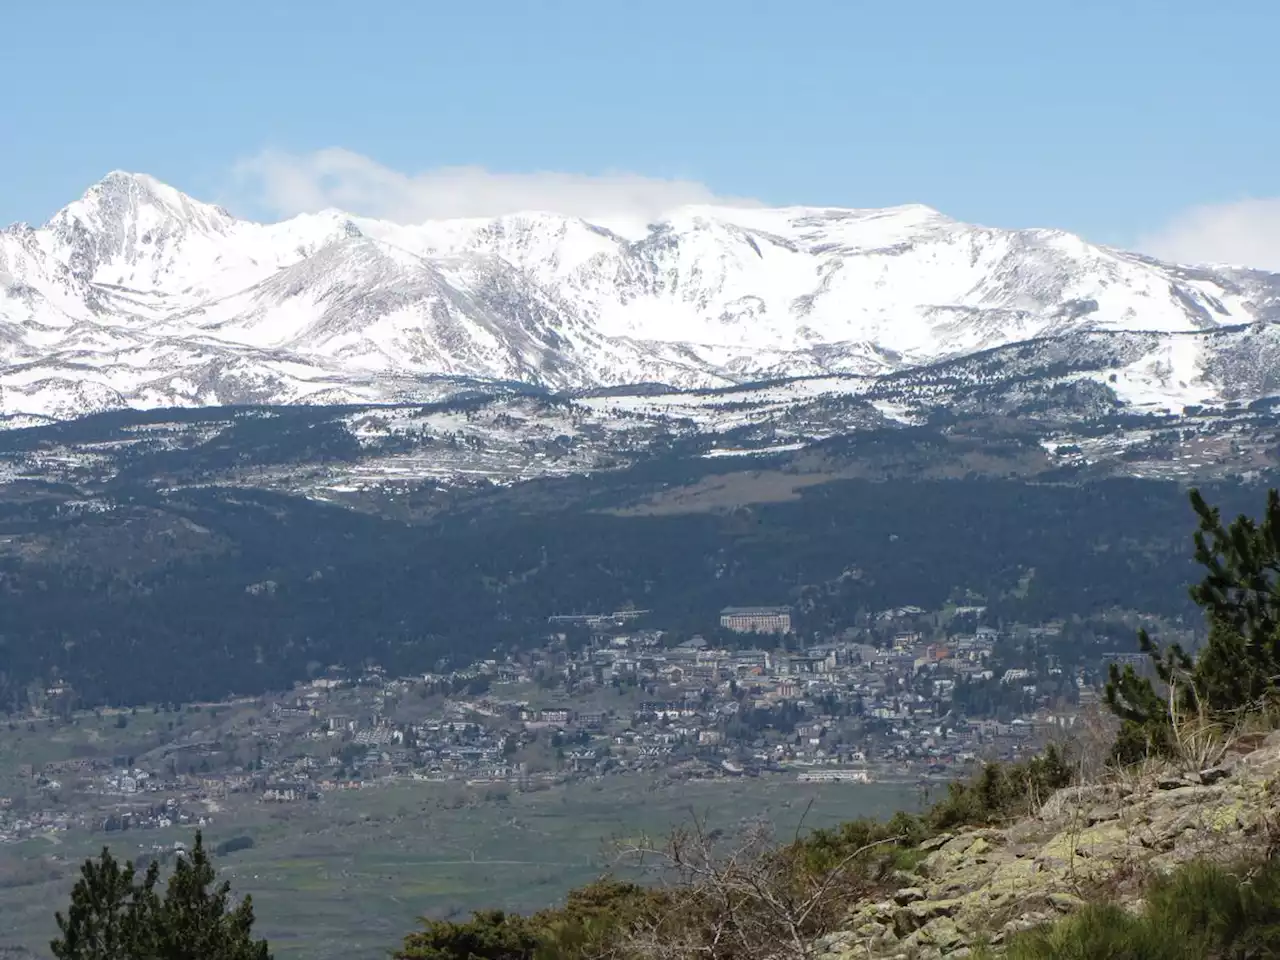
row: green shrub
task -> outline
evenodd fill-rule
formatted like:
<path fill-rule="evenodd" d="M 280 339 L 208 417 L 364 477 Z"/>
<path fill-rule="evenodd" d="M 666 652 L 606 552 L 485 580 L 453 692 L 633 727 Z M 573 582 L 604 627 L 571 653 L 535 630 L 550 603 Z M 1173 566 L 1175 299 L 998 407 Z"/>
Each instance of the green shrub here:
<path fill-rule="evenodd" d="M 835 868 L 855 852 L 876 843 L 884 843 L 902 834 L 893 832 L 889 824 L 868 818 L 860 818 L 831 828 L 815 830 L 797 843 L 795 848 L 799 855 L 798 866 L 813 876 Z M 923 826 L 919 818 L 900 813 L 893 821 L 902 832 L 920 833 Z M 895 841 L 892 846 L 906 848 L 914 844 Z"/>
<path fill-rule="evenodd" d="M 1007 960 L 1258 960 L 1280 956 L 1280 866 L 1275 862 L 1232 869 L 1202 862 L 1192 862 L 1148 886 L 1145 912 L 1136 916 L 1112 904 L 1095 904 L 1053 924 L 1014 936 L 1008 945 Z"/>
<path fill-rule="evenodd" d="M 604 956 L 640 924 L 659 924 L 672 913 L 673 903 L 665 892 L 607 878 L 571 891 L 562 907 L 544 910 L 527 917 L 496 910 L 477 912 L 463 923 L 422 918 L 422 929 L 407 936 L 395 957 L 399 960 L 565 960 Z"/>
<path fill-rule="evenodd" d="M 610 953 L 626 937 L 642 926 L 659 928 L 677 913 L 673 899 L 666 891 L 605 878 L 569 892 L 563 907 L 542 911 L 531 918 L 539 943 L 536 960 L 572 960 L 576 958 L 599 957 Z"/>
<path fill-rule="evenodd" d="M 931 807 L 924 816 L 932 832 L 944 831 L 963 826 L 983 826 L 1029 815 L 1057 789 L 1070 785 L 1073 779 L 1073 772 L 1062 750 L 1051 743 L 1042 755 L 1016 764 L 987 764 L 977 776 L 967 782 L 957 781 L 949 784 L 946 796 Z"/>
<path fill-rule="evenodd" d="M 1173 931 L 1157 927 L 1113 904 L 1100 904 L 1087 907 L 1068 919 L 1045 928 L 1029 931 L 1014 938 L 1006 954 L 1007 960 L 1208 960 L 1202 944 L 1188 940 Z"/>
<path fill-rule="evenodd" d="M 531 960 L 539 942 L 528 919 L 518 915 L 507 914 L 500 910 L 476 912 L 465 924 L 448 921 L 422 920 L 423 929 L 406 937 L 402 949 L 394 955 L 398 960 Z"/>
<path fill-rule="evenodd" d="M 240 835 L 218 843 L 214 851 L 216 855 L 220 856 L 231 853 L 253 848 L 255 844 L 252 837 L 245 835 Z"/>

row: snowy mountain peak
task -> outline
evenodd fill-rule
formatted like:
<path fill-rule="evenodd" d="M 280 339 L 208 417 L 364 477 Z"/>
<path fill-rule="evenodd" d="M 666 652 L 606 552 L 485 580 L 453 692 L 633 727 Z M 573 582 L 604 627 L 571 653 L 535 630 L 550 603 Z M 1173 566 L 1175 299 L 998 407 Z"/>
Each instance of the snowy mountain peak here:
<path fill-rule="evenodd" d="M 522 381 L 559 390 L 658 381 L 681 387 L 721 386 L 750 380 L 828 374 L 880 375 L 1038 338 L 1140 331 L 1157 337 L 1166 384 L 1142 395 L 1195 401 L 1222 393 L 1219 329 L 1280 318 L 1280 277 L 1250 271 L 1185 268 L 1095 245 L 1058 230 L 1011 231 L 968 225 L 918 203 L 883 209 L 687 206 L 653 223 L 601 222 L 537 212 L 402 225 L 327 210 L 265 225 L 240 219 L 143 174 L 114 171 L 41 226 L 0 231 L 0 413 L 49 414 L 109 406 L 404 398 L 439 375 Z"/>
<path fill-rule="evenodd" d="M 80 218 L 102 225 L 123 223 L 149 217 L 156 221 L 164 220 L 183 221 L 197 226 L 201 229 L 224 232 L 235 220 L 224 208 L 196 200 L 146 174 L 112 171 L 86 191 L 82 197 L 57 213 L 46 226 L 52 227 L 67 219 Z"/>
<path fill-rule="evenodd" d="M 229 236 L 238 222 L 221 207 L 197 201 L 147 175 L 115 171 L 93 186 L 78 200 L 59 211 L 44 225 L 48 250 L 82 280 L 143 290 L 164 288 L 166 276 L 195 251 L 188 248 Z"/>

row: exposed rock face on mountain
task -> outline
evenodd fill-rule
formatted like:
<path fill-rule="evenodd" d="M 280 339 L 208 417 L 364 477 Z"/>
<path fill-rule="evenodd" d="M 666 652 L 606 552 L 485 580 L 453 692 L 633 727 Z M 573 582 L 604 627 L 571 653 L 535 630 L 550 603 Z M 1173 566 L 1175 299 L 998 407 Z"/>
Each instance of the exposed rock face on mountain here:
<path fill-rule="evenodd" d="M 1275 388 L 1273 320 L 1280 316 L 1280 278 L 1254 270 L 1185 268 L 1094 245 L 1056 230 L 1003 231 L 961 224 L 920 205 L 881 210 L 685 208 L 658 223 L 624 231 L 550 213 L 398 225 L 328 211 L 273 224 L 247 222 L 142 175 L 112 173 L 38 229 L 19 224 L 0 232 L 0 414 L 62 418 L 110 408 L 431 400 L 448 390 L 448 377 L 517 382 L 558 391 L 654 382 L 685 388 L 834 373 L 879 377 L 1025 341 L 1097 335 L 1144 335 L 1116 384 L 1123 400 L 1171 407 L 1265 394 Z M 1253 324 L 1260 351 L 1239 332 Z"/>
<path fill-rule="evenodd" d="M 890 900 L 862 905 L 851 919 L 849 930 L 828 937 L 819 945 L 829 959 L 966 957 L 976 941 L 998 944 L 1013 931 L 1041 924 L 1103 895 L 1139 906 L 1143 879 L 1197 858 L 1230 864 L 1257 854 L 1275 834 L 1280 807 L 1280 734 L 1271 734 L 1255 751 L 1231 756 L 1203 771 L 1170 772 L 1066 788 L 1049 798 L 1037 816 L 1002 829 L 980 829 L 939 836 L 925 845 L 929 852 L 909 884 L 897 890 Z"/>

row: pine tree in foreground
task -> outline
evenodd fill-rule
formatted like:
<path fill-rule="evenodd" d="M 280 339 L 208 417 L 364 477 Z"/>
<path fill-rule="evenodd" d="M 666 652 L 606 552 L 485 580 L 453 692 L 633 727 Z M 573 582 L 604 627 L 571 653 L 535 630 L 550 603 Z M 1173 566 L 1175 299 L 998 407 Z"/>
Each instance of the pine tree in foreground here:
<path fill-rule="evenodd" d="M 1273 489 L 1268 494 L 1266 509 L 1260 523 L 1242 515 L 1225 527 L 1218 508 L 1209 506 L 1197 489 L 1191 492 L 1191 502 L 1200 522 L 1194 538 L 1196 561 L 1206 570 L 1202 581 L 1190 589 L 1192 599 L 1205 611 L 1209 632 L 1205 646 L 1195 658 L 1175 643 L 1162 648 L 1144 631 L 1139 632 L 1140 649 L 1150 657 L 1158 685 L 1128 666 L 1121 670 L 1111 665 L 1105 701 L 1123 723 L 1115 748 L 1116 758 L 1127 763 L 1148 754 L 1163 754 L 1172 751 L 1179 723 L 1190 720 L 1225 725 L 1237 723 L 1245 714 L 1272 708 L 1280 691 L 1280 493 Z"/>
<path fill-rule="evenodd" d="M 107 960 L 135 956 L 149 918 L 148 912 L 156 879 L 154 864 L 140 883 L 135 881 L 135 868 L 131 862 L 122 868 L 105 847 L 98 861 L 88 860 L 82 865 L 80 878 L 73 889 L 71 902 L 67 914 L 57 913 L 55 917 L 61 936 L 50 944 L 57 960 Z"/>
<path fill-rule="evenodd" d="M 56 919 L 61 936 L 50 944 L 56 960 L 271 960 L 266 940 L 252 940 L 253 911 L 250 897 L 233 905 L 228 882 L 217 884 L 215 871 L 204 847 L 202 834 L 197 833 L 192 851 L 179 857 L 162 898 L 157 892 L 159 869 L 154 861 L 140 881 L 132 864 L 121 867 L 106 848 L 98 859 L 85 861 L 66 915 L 57 914 Z"/>

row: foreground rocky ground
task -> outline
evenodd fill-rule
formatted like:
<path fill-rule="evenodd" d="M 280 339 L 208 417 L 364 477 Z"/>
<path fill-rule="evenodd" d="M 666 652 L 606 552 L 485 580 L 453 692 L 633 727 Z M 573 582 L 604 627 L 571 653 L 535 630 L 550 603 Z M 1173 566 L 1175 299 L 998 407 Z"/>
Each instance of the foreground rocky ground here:
<path fill-rule="evenodd" d="M 902 885 L 889 899 L 864 905 L 853 914 L 846 930 L 821 939 L 818 953 L 829 960 L 961 958 L 982 942 L 998 947 L 1011 933 L 1049 921 L 1094 900 L 1113 900 L 1140 911 L 1144 880 L 1197 858 L 1227 863 L 1262 854 L 1276 840 L 1280 819 L 1280 732 L 1243 741 L 1209 767 L 1198 771 L 1167 766 L 1064 789 L 1048 797 L 1036 816 L 998 828 L 974 829 L 935 837 L 923 846 L 927 855 L 912 872 L 898 875 Z"/>

